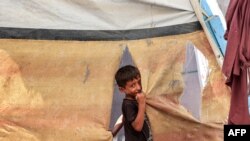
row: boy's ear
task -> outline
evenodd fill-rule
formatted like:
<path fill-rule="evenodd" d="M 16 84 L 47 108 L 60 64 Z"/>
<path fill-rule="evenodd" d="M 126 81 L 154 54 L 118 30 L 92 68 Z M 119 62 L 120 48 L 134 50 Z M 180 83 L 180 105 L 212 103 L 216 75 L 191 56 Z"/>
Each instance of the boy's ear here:
<path fill-rule="evenodd" d="M 121 87 L 119 87 L 120 92 L 123 92 L 124 93 L 125 88 Z"/>

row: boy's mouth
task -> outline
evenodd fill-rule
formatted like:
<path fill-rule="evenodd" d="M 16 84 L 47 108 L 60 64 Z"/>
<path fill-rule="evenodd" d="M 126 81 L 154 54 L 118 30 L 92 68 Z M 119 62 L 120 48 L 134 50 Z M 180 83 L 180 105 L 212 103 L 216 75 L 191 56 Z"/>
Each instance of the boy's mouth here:
<path fill-rule="evenodd" d="M 138 94 L 142 93 L 142 90 L 140 90 L 135 93 Z"/>

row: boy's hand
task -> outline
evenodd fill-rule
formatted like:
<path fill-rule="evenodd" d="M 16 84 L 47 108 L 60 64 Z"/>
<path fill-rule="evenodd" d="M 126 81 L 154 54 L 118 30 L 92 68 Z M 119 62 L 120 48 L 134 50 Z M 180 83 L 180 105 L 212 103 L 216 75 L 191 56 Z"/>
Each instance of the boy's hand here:
<path fill-rule="evenodd" d="M 136 95 L 136 99 L 138 103 L 138 104 L 142 104 L 145 105 L 146 101 L 146 99 L 145 94 L 141 92 L 142 93 L 137 93 Z"/>

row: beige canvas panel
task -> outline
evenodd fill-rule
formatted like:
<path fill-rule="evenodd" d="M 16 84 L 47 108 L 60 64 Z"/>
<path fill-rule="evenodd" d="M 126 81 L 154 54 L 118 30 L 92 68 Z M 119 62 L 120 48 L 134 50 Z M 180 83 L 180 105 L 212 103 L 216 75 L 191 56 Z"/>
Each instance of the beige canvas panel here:
<path fill-rule="evenodd" d="M 26 141 L 30 140 L 47 141 L 56 140 L 60 141 L 77 140 L 83 140 L 104 141 L 111 140 L 111 133 L 106 131 L 109 125 L 109 121 L 111 113 L 114 79 L 114 72 L 118 69 L 123 49 L 117 43 L 111 42 L 83 42 L 61 41 L 8 40 L 1 39 L 0 42 L 0 101 L 0 136 L 3 140 L 8 141 L 19 140 L 19 138 Z"/>
<path fill-rule="evenodd" d="M 143 88 L 148 97 L 147 102 L 148 104 L 147 111 L 152 124 L 154 139 L 163 141 L 167 138 L 171 138 L 176 141 L 190 140 L 195 141 L 205 140 L 206 141 L 219 141 L 223 140 L 223 125 L 226 121 L 229 107 L 229 99 L 230 97 L 229 90 L 225 85 L 223 76 L 212 50 L 204 33 L 205 32 L 195 32 L 195 33 L 180 35 L 138 41 L 130 42 L 128 46 L 136 65 L 140 68 L 142 75 L 142 80 Z M 203 91 L 202 96 L 201 121 L 196 119 L 180 104 L 179 99 L 184 89 L 183 70 L 183 66 L 185 59 L 185 47 L 188 42 L 192 42 L 205 56 L 209 61 L 210 73 L 208 82 Z"/>
<path fill-rule="evenodd" d="M 224 84 L 224 79 L 211 48 L 204 33 L 201 31 L 188 34 L 131 41 L 60 41 L 16 40 L 0 39 L 0 136 L 2 140 L 11 141 L 19 139 L 27 141 L 66 141 L 71 140 L 80 141 L 84 140 L 89 141 L 112 141 L 112 136 L 108 129 L 112 103 L 114 80 L 114 75 L 119 66 L 120 60 L 125 46 L 127 46 L 135 63 L 141 69 L 143 89 L 147 96 L 147 110 L 152 126 L 153 134 L 155 141 L 165 141 L 166 138 L 177 141 L 188 140 L 221 141 L 223 138 L 223 124 L 227 117 L 229 105 L 229 91 Z M 185 59 L 185 46 L 187 42 L 192 42 L 205 56 L 209 60 L 209 64 L 211 71 L 207 85 L 202 94 L 202 109 L 201 121 L 197 120 L 188 112 L 186 108 L 179 103 L 179 99 L 185 86 L 183 80 L 182 69 Z"/>

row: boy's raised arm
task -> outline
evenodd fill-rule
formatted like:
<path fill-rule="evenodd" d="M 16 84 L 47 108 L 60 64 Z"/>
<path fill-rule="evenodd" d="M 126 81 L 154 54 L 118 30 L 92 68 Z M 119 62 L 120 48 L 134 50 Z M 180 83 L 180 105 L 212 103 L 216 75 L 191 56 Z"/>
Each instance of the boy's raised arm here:
<path fill-rule="evenodd" d="M 132 123 L 133 128 L 137 131 L 140 132 L 142 129 L 144 122 L 145 107 L 146 103 L 146 99 L 144 94 L 142 93 L 140 93 L 136 95 L 136 99 L 138 103 L 138 111 L 137 115 L 135 119 Z"/>

